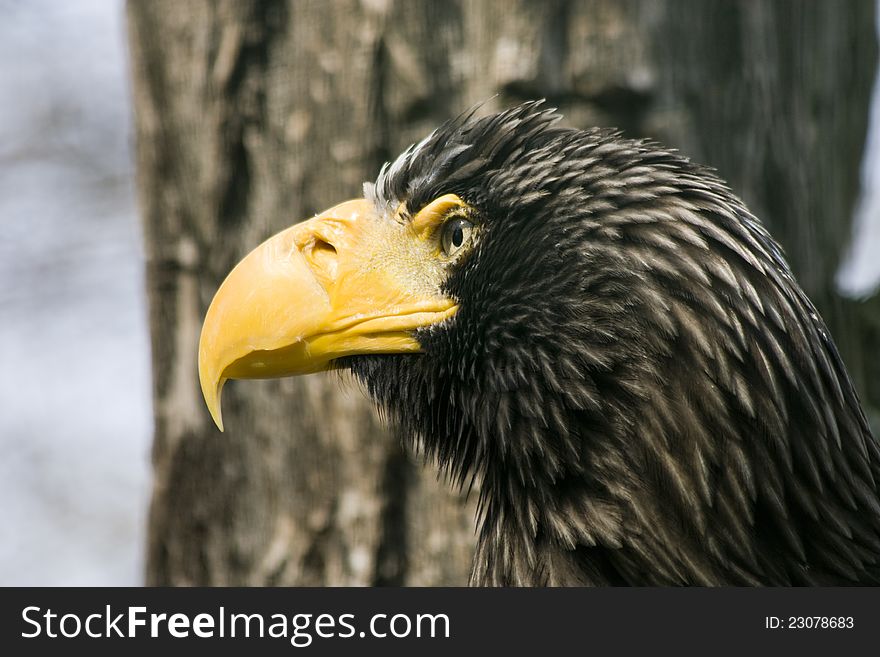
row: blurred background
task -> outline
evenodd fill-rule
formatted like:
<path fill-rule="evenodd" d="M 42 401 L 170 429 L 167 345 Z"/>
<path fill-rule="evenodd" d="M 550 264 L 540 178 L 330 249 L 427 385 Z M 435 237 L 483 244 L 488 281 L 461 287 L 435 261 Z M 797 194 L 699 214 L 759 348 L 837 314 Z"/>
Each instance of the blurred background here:
<path fill-rule="evenodd" d="M 382 427 L 359 391 L 319 377 L 230 387 L 223 404 L 229 430 L 221 437 L 209 422 L 198 391 L 194 356 L 202 314 L 222 276 L 243 254 L 271 233 L 342 198 L 353 197 L 384 161 L 452 114 L 489 97 L 489 110 L 539 96 L 562 108 L 570 125 L 617 125 L 633 136 L 653 136 L 718 169 L 783 244 L 799 279 L 827 319 L 875 423 L 880 394 L 880 313 L 875 292 L 880 278 L 880 106 L 877 88 L 876 8 L 873 0 L 851 3 L 648 1 L 397 2 L 390 0 L 315 2 L 164 2 L 0 0 L 0 401 L 0 524 L 0 585 L 275 584 L 457 584 L 466 580 L 472 537 L 471 510 Z"/>
<path fill-rule="evenodd" d="M 4 2 L 0 2 L 0 224 L 0 360 L 2 364 L 0 430 L 0 513 L 4 536 L 0 544 L 0 583 L 7 585 L 141 584 L 149 496 L 149 449 L 151 437 L 150 366 L 142 242 L 133 179 L 131 108 L 123 3 L 105 0 Z"/>

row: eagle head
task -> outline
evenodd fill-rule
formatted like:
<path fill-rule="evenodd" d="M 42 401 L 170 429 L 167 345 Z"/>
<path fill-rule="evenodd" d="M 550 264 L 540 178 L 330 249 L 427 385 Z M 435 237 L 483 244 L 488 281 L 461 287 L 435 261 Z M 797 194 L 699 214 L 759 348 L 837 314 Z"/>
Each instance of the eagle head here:
<path fill-rule="evenodd" d="M 414 440 L 459 484 L 480 482 L 480 533 L 474 580 L 481 583 L 635 583 L 639 584 L 824 583 L 876 577 L 879 553 L 878 444 L 869 431 L 855 392 L 821 318 L 794 280 L 779 248 L 761 224 L 713 173 L 654 143 L 624 139 L 616 131 L 561 129 L 557 115 L 537 101 L 480 119 L 468 114 L 446 123 L 384 167 L 361 199 L 342 203 L 271 238 L 246 257 L 225 280 L 208 310 L 200 341 L 199 370 L 204 397 L 219 427 L 221 387 L 228 378 L 265 378 L 347 367 Z"/>

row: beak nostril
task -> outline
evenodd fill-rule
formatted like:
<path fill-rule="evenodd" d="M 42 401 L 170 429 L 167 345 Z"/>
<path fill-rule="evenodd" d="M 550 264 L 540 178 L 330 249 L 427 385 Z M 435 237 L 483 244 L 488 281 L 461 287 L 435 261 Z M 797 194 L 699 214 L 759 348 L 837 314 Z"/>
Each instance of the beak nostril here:
<path fill-rule="evenodd" d="M 316 238 L 312 246 L 312 252 L 317 253 L 322 252 L 326 254 L 335 256 L 337 252 L 334 246 L 327 242 L 319 238 Z"/>
<path fill-rule="evenodd" d="M 331 280 L 336 278 L 337 252 L 335 246 L 317 236 L 312 243 L 306 248 L 306 255 L 316 269 L 328 276 Z"/>

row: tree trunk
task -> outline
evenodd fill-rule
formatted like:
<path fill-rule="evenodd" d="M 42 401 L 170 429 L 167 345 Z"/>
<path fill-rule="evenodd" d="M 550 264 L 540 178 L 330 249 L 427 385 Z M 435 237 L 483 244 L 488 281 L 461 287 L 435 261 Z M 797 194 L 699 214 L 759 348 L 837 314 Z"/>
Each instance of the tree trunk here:
<path fill-rule="evenodd" d="M 391 129 L 382 93 L 386 68 L 381 37 L 385 17 L 356 2 L 149 2 L 129 3 L 137 123 L 139 187 L 145 226 L 154 372 L 155 436 L 154 454 L 155 486 L 150 516 L 147 579 L 149 584 L 464 584 L 469 576 L 473 537 L 473 511 L 429 470 L 415 464 L 401 450 L 398 438 L 383 427 L 361 391 L 329 375 L 265 382 L 231 383 L 225 393 L 226 434 L 216 431 L 201 400 L 196 372 L 197 342 L 203 314 L 219 283 L 237 261 L 267 236 L 336 202 L 359 194 L 363 180 L 373 177 L 385 157 L 412 136 Z M 431 107 L 431 123 L 445 113 Z"/>
<path fill-rule="evenodd" d="M 334 375 L 227 384 L 224 399 L 225 435 L 215 430 L 201 400 L 195 367 L 200 321 L 217 286 L 236 261 L 267 236 L 336 202 L 359 195 L 362 181 L 374 178 L 380 165 L 444 120 L 481 101 L 486 111 L 543 96 L 564 111 L 569 126 L 615 125 L 631 136 L 653 136 L 720 170 L 786 247 L 798 275 L 823 312 L 867 401 L 880 409 L 880 379 L 875 358 L 880 323 L 836 295 L 830 282 L 849 229 L 876 49 L 870 0 L 835 10 L 835 3 L 618 0 L 303 1 L 298 2 L 129 0 L 138 147 L 138 179 L 145 227 L 154 371 L 155 434 L 155 488 L 150 517 L 147 581 L 151 584 L 464 584 L 473 548 L 473 508 L 403 450 L 397 437 L 382 427 L 360 389 Z"/>

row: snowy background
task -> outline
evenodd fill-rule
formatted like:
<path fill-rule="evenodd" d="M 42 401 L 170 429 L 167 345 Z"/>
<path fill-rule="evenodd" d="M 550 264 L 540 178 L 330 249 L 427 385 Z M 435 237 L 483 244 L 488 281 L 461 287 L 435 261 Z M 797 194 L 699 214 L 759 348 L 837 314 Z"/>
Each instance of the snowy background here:
<path fill-rule="evenodd" d="M 136 585 L 142 582 L 146 511 L 149 498 L 149 447 L 151 435 L 149 352 L 141 246 L 133 183 L 131 114 L 123 0 L 32 1 L 0 0 L 0 223 L 0 454 L 0 585 Z M 854 294 L 866 294 L 880 278 L 880 101 L 875 101 L 870 153 L 863 171 L 866 192 L 857 212 L 857 246 L 838 277 L 842 287 Z"/>

